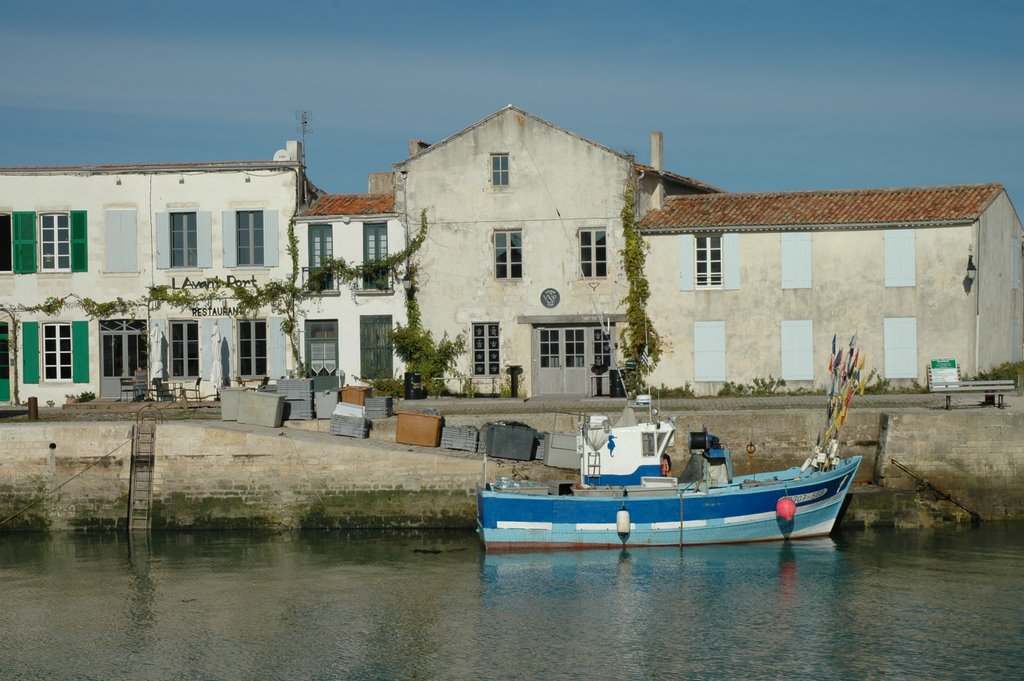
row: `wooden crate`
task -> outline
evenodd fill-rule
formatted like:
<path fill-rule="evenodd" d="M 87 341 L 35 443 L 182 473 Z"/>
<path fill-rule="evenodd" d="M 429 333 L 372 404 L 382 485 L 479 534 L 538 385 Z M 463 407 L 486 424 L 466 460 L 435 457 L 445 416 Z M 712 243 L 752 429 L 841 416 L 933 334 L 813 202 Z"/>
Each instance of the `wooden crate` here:
<path fill-rule="evenodd" d="M 443 423 L 443 416 L 411 412 L 397 412 L 396 443 L 409 444 L 432 447 L 439 447 Z"/>

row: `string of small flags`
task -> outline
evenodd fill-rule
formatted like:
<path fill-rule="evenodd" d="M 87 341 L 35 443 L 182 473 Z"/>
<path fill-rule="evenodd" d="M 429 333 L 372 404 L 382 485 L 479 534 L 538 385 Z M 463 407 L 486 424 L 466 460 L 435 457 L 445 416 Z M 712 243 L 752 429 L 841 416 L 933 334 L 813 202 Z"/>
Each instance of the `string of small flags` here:
<path fill-rule="evenodd" d="M 866 358 L 856 346 L 857 336 L 856 331 L 851 338 L 848 347 L 837 348 L 837 336 L 833 336 L 828 368 L 831 378 L 828 394 L 828 403 L 826 425 L 820 444 L 823 448 L 832 440 L 836 438 L 847 417 L 848 408 L 855 392 L 864 393 L 866 377 L 861 374 Z"/>

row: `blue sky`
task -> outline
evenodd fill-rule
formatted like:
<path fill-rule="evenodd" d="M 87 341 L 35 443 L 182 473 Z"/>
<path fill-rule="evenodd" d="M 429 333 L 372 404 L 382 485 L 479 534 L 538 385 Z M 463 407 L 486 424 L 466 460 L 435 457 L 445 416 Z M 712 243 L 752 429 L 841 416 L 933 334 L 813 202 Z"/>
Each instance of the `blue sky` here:
<path fill-rule="evenodd" d="M 409 137 L 438 141 L 511 103 L 557 125 L 648 162 L 650 130 L 664 131 L 666 168 L 736 192 L 1002 182 L 1020 211 L 1024 206 L 1024 1 L 856 1 L 582 2 L 414 2 L 150 0 L 72 2 L 5 0 L 0 8 L 0 79 L 5 95 L 0 106 L 0 166 L 268 159 L 298 133 L 297 110 L 312 112 L 307 147 L 309 174 L 317 185 L 330 192 L 365 192 L 367 172 L 385 170 L 405 156 Z"/>

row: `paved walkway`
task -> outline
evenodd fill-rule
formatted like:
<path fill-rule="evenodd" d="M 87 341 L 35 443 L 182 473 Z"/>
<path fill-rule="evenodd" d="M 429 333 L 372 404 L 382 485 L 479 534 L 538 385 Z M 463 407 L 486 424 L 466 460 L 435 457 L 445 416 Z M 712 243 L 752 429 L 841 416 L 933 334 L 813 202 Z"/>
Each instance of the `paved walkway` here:
<path fill-rule="evenodd" d="M 427 398 L 420 400 L 395 400 L 395 411 L 434 410 L 442 415 L 450 414 L 511 415 L 519 414 L 605 412 L 621 410 L 629 401 L 621 398 L 506 398 Z M 653 406 L 665 412 L 694 411 L 722 411 L 776 409 L 824 409 L 826 403 L 824 395 L 777 395 L 765 397 L 717 397 L 653 400 Z M 164 406 L 160 403 L 102 402 L 93 406 L 43 407 L 39 409 L 40 417 L 49 420 L 124 420 L 132 418 L 142 405 Z M 925 393 L 893 394 L 858 395 L 854 397 L 852 408 L 876 410 L 940 410 L 944 408 L 944 396 Z M 187 419 L 192 420 L 219 419 L 219 409 L 208 407 L 184 411 L 178 406 L 168 406 L 163 413 L 168 420 Z M 953 398 L 954 409 L 980 408 L 981 395 L 969 395 Z M 0 406 L 0 419 L 27 415 L 27 406 Z M 1005 397 L 1005 407 L 1012 411 L 1024 410 L 1024 397 L 1012 394 Z"/>

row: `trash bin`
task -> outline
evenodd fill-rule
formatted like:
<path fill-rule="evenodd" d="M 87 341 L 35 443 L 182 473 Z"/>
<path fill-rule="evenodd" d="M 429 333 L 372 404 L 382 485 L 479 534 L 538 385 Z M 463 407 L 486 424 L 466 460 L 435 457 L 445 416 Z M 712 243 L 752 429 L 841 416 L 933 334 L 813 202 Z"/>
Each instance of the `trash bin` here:
<path fill-rule="evenodd" d="M 523 373 L 523 369 L 521 365 L 509 365 L 506 370 L 511 378 L 511 398 L 517 398 L 518 396 L 519 376 Z"/>
<path fill-rule="evenodd" d="M 425 399 L 425 392 L 422 386 L 422 381 L 421 374 L 414 372 L 406 372 L 404 375 L 404 397 L 406 400 Z"/>
<path fill-rule="evenodd" d="M 615 398 L 626 398 L 626 391 L 622 376 L 621 371 L 617 369 L 611 369 L 609 372 L 609 396 Z"/>

